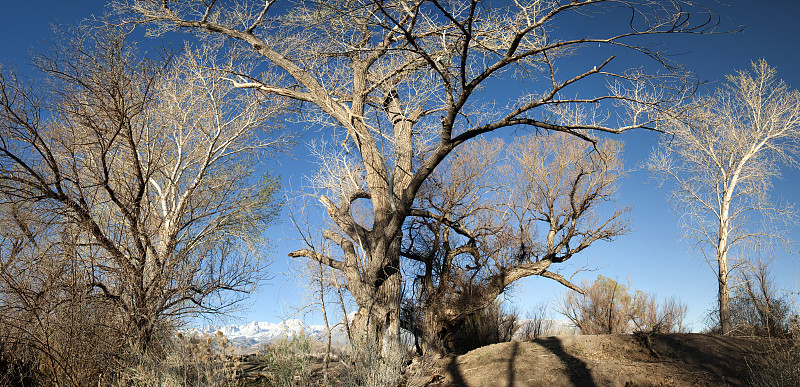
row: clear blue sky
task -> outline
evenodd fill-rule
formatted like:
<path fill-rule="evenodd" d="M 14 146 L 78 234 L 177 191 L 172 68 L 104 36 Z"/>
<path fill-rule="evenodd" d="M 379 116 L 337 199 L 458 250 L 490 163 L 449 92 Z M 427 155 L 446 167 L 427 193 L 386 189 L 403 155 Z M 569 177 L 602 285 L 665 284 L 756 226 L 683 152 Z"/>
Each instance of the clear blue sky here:
<path fill-rule="evenodd" d="M 611 243 L 598 243 L 583 254 L 572 258 L 574 267 L 589 263 L 600 270 L 585 275 L 590 278 L 600 274 L 631 284 L 635 288 L 655 293 L 659 297 L 677 296 L 689 305 L 688 323 L 695 329 L 702 329 L 702 317 L 714 304 L 716 288 L 714 275 L 705 262 L 689 249 L 689 245 L 679 240 L 675 214 L 665 201 L 668 193 L 649 182 L 648 173 L 634 169 L 648 155 L 659 137 L 654 133 L 640 131 L 626 133 L 617 137 L 625 143 L 625 165 L 633 170 L 619 188 L 619 205 L 633 205 L 632 219 L 634 232 Z M 682 54 L 675 59 L 696 72 L 713 87 L 736 69 L 748 69 L 752 60 L 764 58 L 792 88 L 800 88 L 800 43 L 797 39 L 796 19 L 800 14 L 800 2 L 789 0 L 767 0 L 756 2 L 740 0 L 730 0 L 728 5 L 712 0 L 697 0 L 696 4 L 706 7 L 723 17 L 723 26 L 745 26 L 745 31 L 740 33 L 698 37 L 688 36 L 670 38 L 668 47 L 673 53 Z M 49 37 L 51 23 L 74 23 L 83 18 L 105 13 L 105 1 L 97 0 L 67 1 L 59 0 L 4 1 L 0 18 L 0 62 L 5 66 L 14 64 L 25 70 L 27 52 Z M 302 302 L 302 291 L 286 273 L 290 272 L 288 252 L 299 247 L 294 230 L 284 216 L 284 222 L 270 229 L 276 247 L 272 256 L 271 277 L 252 298 L 245 310 L 229 321 L 236 323 L 258 320 L 274 322 L 289 314 L 288 307 Z M 550 300 L 565 290 L 551 281 L 540 278 L 530 278 L 520 282 L 512 294 L 511 303 L 524 312 L 542 300 Z M 301 158 L 306 153 L 302 141 L 297 151 L 298 159 L 283 158 L 280 165 L 275 165 L 274 173 L 282 175 L 286 187 L 300 187 L 302 176 L 312 173 L 315 164 Z M 792 249 L 795 253 L 781 257 L 773 271 L 781 288 L 796 292 L 800 289 L 800 260 L 796 257 L 800 247 L 796 243 Z M 776 181 L 772 197 L 800 204 L 800 171 L 786 170 L 781 181 Z M 800 243 L 800 230 L 796 227 L 788 237 Z M 313 137 L 315 133 L 307 133 L 303 141 Z M 318 322 L 315 317 L 309 316 L 310 322 Z"/>

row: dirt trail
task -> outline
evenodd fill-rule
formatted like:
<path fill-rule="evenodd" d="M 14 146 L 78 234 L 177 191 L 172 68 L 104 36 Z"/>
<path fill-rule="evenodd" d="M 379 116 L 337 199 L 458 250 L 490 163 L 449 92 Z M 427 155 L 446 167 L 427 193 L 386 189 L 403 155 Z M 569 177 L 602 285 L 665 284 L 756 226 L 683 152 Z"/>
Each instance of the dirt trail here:
<path fill-rule="evenodd" d="M 762 339 L 723 337 L 703 334 L 652 335 L 649 340 L 643 336 L 623 335 L 561 336 L 541 338 L 531 342 L 513 342 L 492 345 L 474 350 L 464 355 L 441 359 L 438 371 L 445 379 L 433 385 L 444 386 L 688 386 L 747 386 L 748 366 L 745 359 L 755 359 L 765 346 Z"/>

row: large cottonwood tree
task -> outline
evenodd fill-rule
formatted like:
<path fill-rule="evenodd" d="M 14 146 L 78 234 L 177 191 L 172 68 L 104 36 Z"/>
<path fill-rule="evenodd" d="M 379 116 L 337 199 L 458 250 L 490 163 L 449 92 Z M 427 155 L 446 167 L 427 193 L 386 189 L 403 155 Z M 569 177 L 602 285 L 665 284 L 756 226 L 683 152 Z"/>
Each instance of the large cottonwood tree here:
<path fill-rule="evenodd" d="M 772 179 L 778 177 L 783 166 L 796 166 L 800 152 L 800 92 L 788 88 L 786 84 L 776 78 L 776 70 L 762 60 L 753 63 L 751 71 L 741 71 L 727 77 L 727 84 L 708 97 L 695 101 L 690 120 L 672 120 L 659 149 L 652 154 L 648 166 L 662 182 L 672 182 L 675 186 L 671 199 L 682 215 L 686 236 L 698 240 L 697 248 L 712 266 L 718 282 L 719 319 L 722 334 L 732 331 L 730 292 L 731 263 L 738 259 L 747 259 L 746 252 L 739 249 L 748 241 L 775 234 L 761 227 L 762 221 L 783 221 L 792 216 L 791 208 L 772 204 L 768 197 Z"/>
<path fill-rule="evenodd" d="M 325 255 L 310 249 L 300 249 L 290 254 L 316 260 L 345 273 L 348 289 L 360 306 L 359 319 L 378 329 L 391 346 L 399 345 L 399 314 L 402 291 L 401 257 L 402 231 L 419 190 L 437 166 L 458 146 L 483 134 L 510 127 L 560 131 L 588 140 L 594 132 L 620 133 L 633 128 L 652 127 L 656 125 L 643 111 L 667 109 L 685 90 L 685 77 L 662 53 L 646 47 L 646 37 L 663 34 L 707 32 L 715 24 L 705 17 L 696 24 L 681 7 L 689 2 L 638 0 L 587 0 L 583 1 L 521 0 L 510 2 L 414 0 L 363 0 L 260 2 L 118 0 L 113 4 L 124 24 L 145 26 L 156 33 L 175 29 L 202 32 L 199 36 L 228 38 L 229 45 L 250 53 L 260 72 L 242 71 L 231 76 L 234 84 L 302 102 L 301 119 L 327 129 L 324 135 L 334 143 L 322 164 L 340 166 L 328 169 L 327 185 L 319 198 L 334 224 L 322 234 L 342 250 L 339 254 Z M 642 53 L 667 76 L 647 74 L 615 59 L 618 52 Z M 631 118 L 619 122 L 601 109 L 617 102 L 631 107 Z M 594 79 L 613 85 L 611 93 L 578 86 Z M 368 221 L 361 221 L 350 212 L 359 205 L 369 209 Z M 574 34 L 573 23 L 588 23 L 596 27 L 586 34 Z M 583 48 L 594 50 L 588 57 L 574 55 Z M 571 70 L 561 70 L 556 63 L 573 63 Z"/>

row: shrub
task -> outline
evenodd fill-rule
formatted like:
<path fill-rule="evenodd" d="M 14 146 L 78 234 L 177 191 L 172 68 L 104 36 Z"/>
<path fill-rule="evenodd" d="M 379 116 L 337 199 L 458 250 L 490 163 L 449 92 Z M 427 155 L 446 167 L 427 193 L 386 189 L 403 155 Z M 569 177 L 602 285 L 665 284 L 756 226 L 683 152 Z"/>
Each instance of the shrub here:
<path fill-rule="evenodd" d="M 0 344 L 0 385 L 5 386 L 33 386 L 42 384 L 44 383 L 37 383 L 36 375 L 33 368 L 34 362 L 30 360 L 29 350 L 25 348 L 20 349 L 4 342 Z"/>
<path fill-rule="evenodd" d="M 660 306 L 652 295 L 638 290 L 630 291 L 628 287 L 600 274 L 595 281 L 591 283 L 584 281 L 581 286 L 585 293 L 584 296 L 570 290 L 560 301 L 558 311 L 565 316 L 584 334 L 597 334 L 630 333 L 634 331 L 650 333 L 664 333 L 684 331 L 683 321 L 686 313 L 686 305 L 675 299 L 668 299 Z"/>
<path fill-rule="evenodd" d="M 269 375 L 270 385 L 279 386 L 287 386 L 310 385 L 311 363 L 310 357 L 311 347 L 311 338 L 303 332 L 297 334 L 281 338 L 271 344 L 263 351 L 258 356 L 258 361 L 264 365 L 262 370 Z"/>
<path fill-rule="evenodd" d="M 635 332 L 654 333 L 663 333 L 682 332 L 686 331 L 683 321 L 685 318 L 688 307 L 679 300 L 675 298 L 669 298 L 664 300 L 663 304 L 658 304 L 653 296 L 637 290 L 633 299 L 633 306 L 630 312 L 630 317 L 631 321 L 635 327 Z"/>
<path fill-rule="evenodd" d="M 519 328 L 516 333 L 516 337 L 521 340 L 530 341 L 543 336 L 551 336 L 556 334 L 553 320 L 547 318 L 547 304 L 543 302 L 534 307 L 533 311 L 527 314 L 527 318 L 519 323 Z"/>
<path fill-rule="evenodd" d="M 756 336 L 783 337 L 789 333 L 791 312 L 789 300 L 786 295 L 782 295 L 775 289 L 769 267 L 766 263 L 759 262 L 758 266 L 743 274 L 741 281 L 733 288 L 731 304 L 731 318 L 734 329 L 732 333 L 736 334 Z"/>
<path fill-rule="evenodd" d="M 731 320 L 733 327 L 730 335 L 745 336 L 788 337 L 790 329 L 792 314 L 791 301 L 788 294 L 777 290 L 770 272 L 769 262 L 759 261 L 756 264 L 742 271 L 731 290 Z M 709 333 L 720 333 L 718 303 L 715 303 L 714 307 L 708 311 L 705 322 Z"/>
<path fill-rule="evenodd" d="M 750 385 L 754 387 L 767 387 L 800 386 L 800 317 L 796 314 L 789 320 L 788 339 L 770 339 L 767 351 L 760 357 L 747 359 L 747 363 L 751 373 Z"/>
<path fill-rule="evenodd" d="M 20 292 L 16 294 L 0 291 L 0 297 L 5 302 L 0 302 L 0 385 L 13 385 L 17 383 L 28 385 L 48 385 L 73 386 L 98 385 L 102 380 L 103 375 L 113 372 L 114 360 L 124 348 L 124 339 L 120 340 L 119 329 L 113 314 L 113 309 L 102 303 L 93 303 L 77 291 L 71 294 L 75 289 L 54 289 L 43 290 L 39 298 L 44 300 L 38 305 L 34 304 L 36 298 L 32 292 Z M 70 297 L 67 302 L 61 301 L 65 294 Z"/>

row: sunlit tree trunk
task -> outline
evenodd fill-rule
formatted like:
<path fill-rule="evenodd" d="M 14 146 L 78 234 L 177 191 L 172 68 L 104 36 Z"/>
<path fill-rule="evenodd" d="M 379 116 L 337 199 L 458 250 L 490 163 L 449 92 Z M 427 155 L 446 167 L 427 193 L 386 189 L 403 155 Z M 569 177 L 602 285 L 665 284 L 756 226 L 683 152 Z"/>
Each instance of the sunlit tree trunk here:
<path fill-rule="evenodd" d="M 728 260 L 729 214 L 728 216 L 730 204 L 730 196 L 727 191 L 723 197 L 727 199 L 727 203 L 724 203 L 720 215 L 719 241 L 716 249 L 718 266 L 718 289 L 719 311 L 719 317 L 721 332 L 724 336 L 732 331 L 729 279 Z"/>

